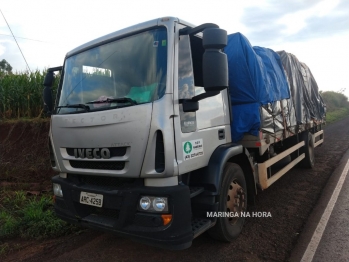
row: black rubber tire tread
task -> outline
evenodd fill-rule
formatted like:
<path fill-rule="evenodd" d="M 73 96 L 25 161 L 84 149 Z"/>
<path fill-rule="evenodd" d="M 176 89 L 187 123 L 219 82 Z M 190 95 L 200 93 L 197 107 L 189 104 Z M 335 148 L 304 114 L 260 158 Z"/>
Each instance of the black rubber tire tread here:
<path fill-rule="evenodd" d="M 300 149 L 300 154 L 301 154 L 305 153 L 305 157 L 298 165 L 304 168 L 308 168 L 310 169 L 314 167 L 315 163 L 314 144 L 313 145 L 312 134 L 308 131 L 304 131 L 301 135 L 301 141 L 305 141 L 305 145 L 301 148 Z M 311 147 L 312 152 L 311 154 L 310 149 Z"/>
<path fill-rule="evenodd" d="M 226 212 L 227 194 L 231 181 L 236 180 L 243 189 L 245 193 L 245 213 L 247 208 L 247 192 L 246 183 L 243 171 L 239 165 L 234 163 L 227 163 L 224 169 L 223 173 L 223 180 L 221 186 L 220 194 L 219 199 L 219 212 Z M 226 217 L 218 217 L 216 225 L 208 230 L 208 234 L 213 238 L 220 241 L 229 242 L 233 241 L 241 233 L 245 219 L 244 217 L 240 217 L 234 225 L 230 225 Z"/>

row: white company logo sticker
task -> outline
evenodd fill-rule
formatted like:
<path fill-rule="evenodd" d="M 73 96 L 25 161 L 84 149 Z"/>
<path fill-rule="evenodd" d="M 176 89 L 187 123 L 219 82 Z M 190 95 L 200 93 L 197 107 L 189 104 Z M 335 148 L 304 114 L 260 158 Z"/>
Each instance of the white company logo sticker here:
<path fill-rule="evenodd" d="M 203 140 L 201 139 L 196 139 L 198 140 L 193 140 L 184 142 L 182 143 L 183 147 L 183 150 L 184 160 L 187 160 L 195 158 L 204 155 L 203 144 Z"/>

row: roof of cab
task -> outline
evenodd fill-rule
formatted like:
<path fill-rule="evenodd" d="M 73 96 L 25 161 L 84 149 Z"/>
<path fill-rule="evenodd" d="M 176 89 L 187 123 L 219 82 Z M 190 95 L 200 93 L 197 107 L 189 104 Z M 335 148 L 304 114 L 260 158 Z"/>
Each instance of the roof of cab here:
<path fill-rule="evenodd" d="M 140 31 L 145 29 L 163 24 L 165 23 L 163 22 L 178 22 L 182 24 L 185 24 L 189 26 L 193 26 L 191 24 L 177 18 L 173 17 L 162 17 L 145 22 L 134 25 L 117 31 L 111 33 L 95 39 L 79 46 L 70 51 L 66 54 L 66 57 L 69 57 L 73 55 L 84 51 L 93 47 L 110 41 L 121 36 L 134 33 L 135 32 Z"/>

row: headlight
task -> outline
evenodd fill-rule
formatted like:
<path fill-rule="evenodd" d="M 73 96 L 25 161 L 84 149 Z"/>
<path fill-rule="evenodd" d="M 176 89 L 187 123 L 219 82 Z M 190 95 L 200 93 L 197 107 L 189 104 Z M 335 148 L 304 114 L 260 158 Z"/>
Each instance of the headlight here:
<path fill-rule="evenodd" d="M 54 195 L 59 197 L 63 197 L 63 193 L 61 187 L 61 185 L 59 184 L 53 183 L 53 191 Z"/>
<path fill-rule="evenodd" d="M 144 210 L 148 210 L 151 205 L 151 200 L 147 197 L 142 197 L 140 200 L 140 207 Z"/>
<path fill-rule="evenodd" d="M 160 197 L 146 196 L 142 196 L 140 199 L 138 208 L 140 211 L 159 212 L 167 212 L 168 210 L 168 202 L 167 197 Z"/>
<path fill-rule="evenodd" d="M 153 208 L 157 211 L 163 211 L 167 206 L 167 200 L 166 202 L 164 198 L 155 198 L 153 201 Z"/>

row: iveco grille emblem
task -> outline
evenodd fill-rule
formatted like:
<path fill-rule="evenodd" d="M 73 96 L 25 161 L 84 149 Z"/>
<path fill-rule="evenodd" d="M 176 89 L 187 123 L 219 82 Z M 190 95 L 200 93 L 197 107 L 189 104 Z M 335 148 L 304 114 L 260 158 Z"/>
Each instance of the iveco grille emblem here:
<path fill-rule="evenodd" d="M 91 158 L 99 159 L 103 158 L 104 159 L 109 159 L 110 157 L 110 150 L 107 148 L 103 148 L 87 149 L 81 148 L 83 149 L 74 149 L 74 154 L 75 158 L 84 158 L 93 159 Z"/>

